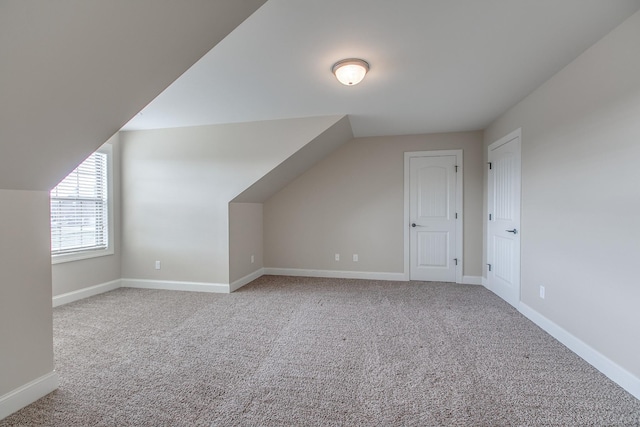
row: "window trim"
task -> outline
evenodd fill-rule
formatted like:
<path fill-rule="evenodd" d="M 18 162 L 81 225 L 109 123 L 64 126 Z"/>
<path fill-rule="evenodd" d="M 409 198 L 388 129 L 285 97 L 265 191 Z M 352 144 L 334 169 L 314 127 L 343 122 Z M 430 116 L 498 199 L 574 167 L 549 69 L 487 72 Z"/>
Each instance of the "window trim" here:
<path fill-rule="evenodd" d="M 95 152 L 106 154 L 107 158 L 107 212 L 108 218 L 107 222 L 108 230 L 108 244 L 106 249 L 85 249 L 70 253 L 51 255 L 51 260 L 52 264 L 57 264 L 94 258 L 106 256 L 114 254 L 114 201 L 113 197 L 114 193 L 113 184 L 113 149 L 111 143 L 106 143 Z"/>

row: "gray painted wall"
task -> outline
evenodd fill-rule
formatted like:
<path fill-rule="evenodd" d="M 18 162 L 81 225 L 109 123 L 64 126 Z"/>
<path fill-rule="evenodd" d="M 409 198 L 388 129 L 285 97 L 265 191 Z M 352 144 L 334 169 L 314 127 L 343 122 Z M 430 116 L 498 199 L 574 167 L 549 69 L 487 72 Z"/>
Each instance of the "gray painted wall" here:
<path fill-rule="evenodd" d="M 0 190 L 0 341 L 1 345 L 0 358 L 0 397 L 33 380 L 53 371 L 53 348 L 50 235 L 49 196 L 48 191 L 34 191 Z"/>
<path fill-rule="evenodd" d="M 493 123 L 485 132 L 485 146 L 518 128 L 522 127 L 522 301 L 636 376 L 640 378 L 640 341 L 638 337 L 640 290 L 638 285 L 637 264 L 640 253 L 640 167 L 640 56 L 637 51 L 640 38 L 640 13 L 637 13 Z M 546 287 L 546 299 L 538 298 L 539 285 Z"/>
<path fill-rule="evenodd" d="M 229 267 L 230 283 L 242 278 L 264 267 L 263 258 L 263 205 L 260 203 L 229 203 Z M 254 258 L 254 262 L 250 262 L 252 254 Z"/>
<path fill-rule="evenodd" d="M 403 218 L 404 212 L 404 151 L 418 151 L 462 149 L 464 158 L 464 275 L 481 276 L 482 229 L 482 132 L 360 138 L 354 139 L 317 164 L 264 203 L 265 267 L 283 268 L 402 273 L 404 268 Z M 341 253 L 341 262 L 334 261 L 334 253 Z M 351 260 L 354 252 L 360 256 L 356 264 Z"/>
<path fill-rule="evenodd" d="M 262 4 L 263 0 L 205 2 L 193 0 L 158 5 L 154 0 L 94 2 L 59 1 L 55 2 L 32 2 L 9 0 L 2 2 L 0 48 L 3 70 L 0 83 L 0 202 L 0 392 L 1 396 L 53 370 L 52 315 L 52 276 L 50 246 L 49 190 L 154 97 Z M 77 281 L 60 290 L 73 289 L 82 285 Z"/>
<path fill-rule="evenodd" d="M 343 116 L 320 117 L 146 131 L 121 132 L 122 168 L 122 278 L 197 282 L 229 284 L 229 202 L 308 143 L 342 120 Z M 161 260 L 162 270 L 154 270 L 154 260 Z"/>

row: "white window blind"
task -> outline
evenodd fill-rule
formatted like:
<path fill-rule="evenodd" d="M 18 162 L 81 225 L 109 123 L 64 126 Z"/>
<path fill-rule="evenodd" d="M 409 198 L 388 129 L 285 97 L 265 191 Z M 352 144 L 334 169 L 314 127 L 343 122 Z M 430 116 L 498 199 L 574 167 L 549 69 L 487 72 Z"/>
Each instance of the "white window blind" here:
<path fill-rule="evenodd" d="M 52 255 L 59 255 L 93 250 L 108 249 L 108 222 L 107 153 L 95 152 L 51 191 L 51 237 Z"/>

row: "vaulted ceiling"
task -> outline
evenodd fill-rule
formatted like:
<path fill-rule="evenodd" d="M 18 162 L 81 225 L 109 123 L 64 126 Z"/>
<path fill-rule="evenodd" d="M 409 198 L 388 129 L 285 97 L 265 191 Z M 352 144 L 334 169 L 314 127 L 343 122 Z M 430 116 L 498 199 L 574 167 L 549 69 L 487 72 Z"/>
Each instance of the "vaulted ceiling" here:
<path fill-rule="evenodd" d="M 0 0 L 0 189 L 46 190 L 51 188 L 80 162 L 122 127 L 125 123 L 259 7 L 266 0 L 182 0 L 178 1 L 160 0 Z"/>
<path fill-rule="evenodd" d="M 355 136 L 444 132 L 482 129 L 640 8 L 640 0 L 270 0 L 229 35 L 129 123 L 125 129 L 142 129 L 224 123 L 348 113 Z M 359 57 L 371 63 L 371 71 L 360 85 L 348 88 L 339 84 L 330 71 L 334 62 L 347 57 Z"/>
<path fill-rule="evenodd" d="M 638 9 L 640 0 L 269 0 L 263 7 L 264 0 L 169 1 L 147 0 L 1 0 L 0 13 L 0 189 L 48 190 L 129 120 L 125 129 L 143 129 L 252 121 L 323 115 L 349 114 L 354 136 L 439 132 L 481 129 L 543 82 Z M 332 63 L 346 57 L 362 57 L 371 63 L 371 71 L 362 84 L 348 88 L 337 83 L 330 71 Z"/>

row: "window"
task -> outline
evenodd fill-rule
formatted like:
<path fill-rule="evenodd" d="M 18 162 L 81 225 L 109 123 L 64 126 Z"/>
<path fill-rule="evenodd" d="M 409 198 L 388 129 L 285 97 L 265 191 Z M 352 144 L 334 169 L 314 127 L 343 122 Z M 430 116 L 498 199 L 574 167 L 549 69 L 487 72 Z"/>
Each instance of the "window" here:
<path fill-rule="evenodd" d="M 110 171 L 111 154 L 110 145 L 106 145 L 88 158 L 53 189 L 50 194 L 51 212 L 51 245 L 52 259 L 54 263 L 112 254 L 112 236 L 110 200 Z"/>

